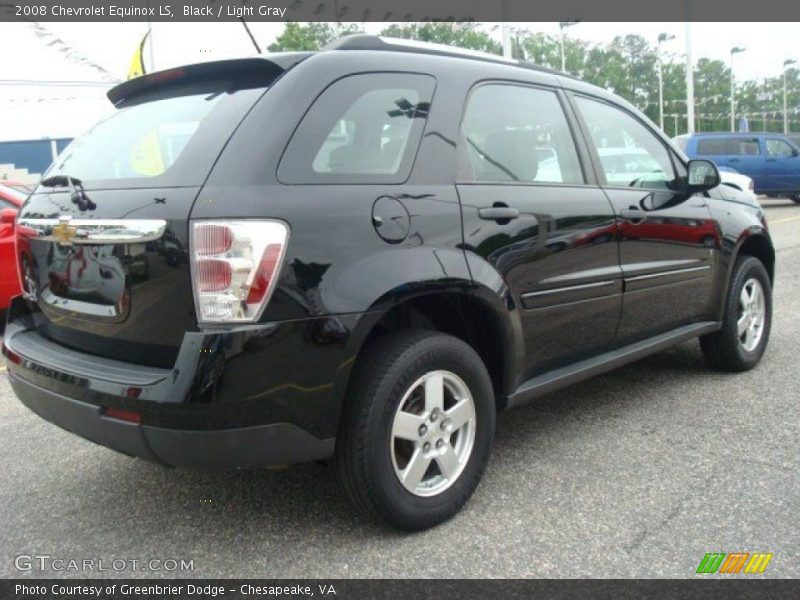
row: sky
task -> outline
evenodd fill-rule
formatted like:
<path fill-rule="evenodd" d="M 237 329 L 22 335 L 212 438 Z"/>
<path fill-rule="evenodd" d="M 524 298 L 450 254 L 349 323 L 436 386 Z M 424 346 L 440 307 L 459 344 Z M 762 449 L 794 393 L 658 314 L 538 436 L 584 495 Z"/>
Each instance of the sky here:
<path fill-rule="evenodd" d="M 123 23 L 44 23 L 37 27 L 29 24 L 0 23 L 0 56 L 6 57 L 0 65 L 0 139 L 29 139 L 78 135 L 111 109 L 103 94 L 113 79 L 125 79 L 135 48 L 148 28 L 146 23 L 127 22 Z M 692 23 L 691 28 L 693 58 L 707 57 L 729 61 L 731 46 L 745 47 L 746 51 L 735 56 L 736 80 L 757 79 L 779 75 L 785 59 L 800 59 L 800 40 L 797 23 Z M 182 64 L 256 54 L 240 22 L 226 23 L 157 23 L 153 25 L 152 47 L 156 70 Z M 663 45 L 664 52 L 678 62 L 684 60 L 686 27 L 684 23 L 607 23 L 581 22 L 565 30 L 568 36 L 600 44 L 608 43 L 616 36 L 634 32 L 654 42 L 661 32 L 676 36 Z M 251 22 L 250 26 L 261 47 L 266 48 L 283 29 L 282 23 Z M 511 27 L 556 35 L 560 32 L 557 23 L 513 23 Z M 362 26 L 367 32 L 376 33 L 387 24 L 367 23 Z M 501 30 L 488 23 L 481 25 L 499 40 Z M 33 85 L 30 80 L 50 82 L 45 85 Z M 65 48 L 70 48 L 70 60 L 64 58 Z"/>

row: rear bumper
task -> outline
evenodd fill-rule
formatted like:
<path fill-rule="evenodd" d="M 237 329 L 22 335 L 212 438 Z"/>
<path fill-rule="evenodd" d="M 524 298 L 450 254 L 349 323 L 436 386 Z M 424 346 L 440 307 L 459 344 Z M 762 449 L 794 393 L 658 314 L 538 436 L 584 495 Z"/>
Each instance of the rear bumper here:
<path fill-rule="evenodd" d="M 102 407 L 73 399 L 40 387 L 11 374 L 10 379 L 12 387 L 22 403 L 39 416 L 86 439 L 125 454 L 150 461 L 178 467 L 210 469 L 219 468 L 242 468 L 319 460 L 329 457 L 333 453 L 334 439 L 320 440 L 297 426 L 287 423 L 280 423 L 222 430 L 178 430 L 137 424 L 107 417 Z"/>
<path fill-rule="evenodd" d="M 332 455 L 343 401 L 357 346 L 353 333 L 359 315 L 262 324 L 224 331 L 186 332 L 173 368 L 162 368 L 129 363 L 73 350 L 47 337 L 39 313 L 19 297 L 12 302 L 2 347 L 12 385 L 21 402 L 41 417 L 84 438 L 126 454 L 169 465 L 194 468 L 233 468 L 275 465 L 326 459 Z"/>

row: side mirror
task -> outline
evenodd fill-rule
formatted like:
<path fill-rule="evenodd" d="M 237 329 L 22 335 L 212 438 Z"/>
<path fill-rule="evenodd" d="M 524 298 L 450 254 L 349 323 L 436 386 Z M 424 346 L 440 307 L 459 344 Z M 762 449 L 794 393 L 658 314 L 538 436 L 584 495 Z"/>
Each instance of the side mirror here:
<path fill-rule="evenodd" d="M 700 159 L 695 160 L 690 160 L 687 167 L 688 172 L 686 193 L 695 194 L 707 191 L 720 185 L 721 181 L 720 175 L 717 166 L 712 161 Z"/>
<path fill-rule="evenodd" d="M 0 211 L 0 221 L 4 224 L 13 224 L 16 220 L 18 214 L 18 210 L 11 208 L 5 208 Z"/>

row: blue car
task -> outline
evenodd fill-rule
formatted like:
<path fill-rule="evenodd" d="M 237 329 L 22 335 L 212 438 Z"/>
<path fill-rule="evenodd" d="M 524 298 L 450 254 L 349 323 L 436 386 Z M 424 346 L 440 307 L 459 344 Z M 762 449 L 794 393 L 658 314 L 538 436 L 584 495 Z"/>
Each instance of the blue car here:
<path fill-rule="evenodd" d="M 774 196 L 789 196 L 795 203 L 800 203 L 800 149 L 797 144 L 786 136 L 780 134 L 743 132 L 735 133 L 714 132 L 678 136 L 675 140 L 688 157 L 709 159 L 716 163 L 719 169 L 741 173 L 753 179 L 756 193 Z"/>

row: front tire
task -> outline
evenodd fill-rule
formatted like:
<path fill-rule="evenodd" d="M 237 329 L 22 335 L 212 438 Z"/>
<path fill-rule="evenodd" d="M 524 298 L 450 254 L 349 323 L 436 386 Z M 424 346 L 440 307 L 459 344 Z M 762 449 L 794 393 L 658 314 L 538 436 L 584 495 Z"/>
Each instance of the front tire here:
<path fill-rule="evenodd" d="M 790 198 L 794 203 L 799 204 L 800 204 L 800 194 L 794 194 L 790 196 Z"/>
<path fill-rule="evenodd" d="M 730 286 L 726 298 L 722 330 L 700 337 L 700 343 L 703 354 L 712 367 L 722 371 L 737 372 L 751 369 L 758 364 L 766 348 L 771 327 L 772 309 L 772 295 L 771 282 L 763 263 L 752 256 L 742 256 L 737 259 L 733 269 Z"/>
<path fill-rule="evenodd" d="M 406 531 L 423 530 L 443 522 L 458 512 L 475 490 L 487 465 L 494 436 L 495 404 L 491 380 L 481 359 L 470 346 L 453 336 L 427 331 L 403 331 L 383 336 L 366 348 L 353 376 L 333 463 L 339 484 L 352 504 L 364 514 Z"/>

